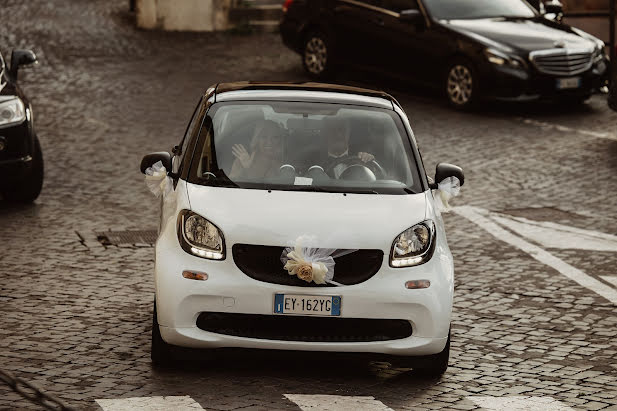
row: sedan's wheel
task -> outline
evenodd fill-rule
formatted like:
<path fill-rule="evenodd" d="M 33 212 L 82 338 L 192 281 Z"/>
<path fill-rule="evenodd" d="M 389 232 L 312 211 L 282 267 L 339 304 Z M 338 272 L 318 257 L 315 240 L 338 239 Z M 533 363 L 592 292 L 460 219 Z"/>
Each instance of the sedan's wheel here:
<path fill-rule="evenodd" d="M 328 43 L 324 35 L 319 32 L 313 32 L 307 36 L 303 53 L 303 64 L 305 69 L 310 76 L 319 79 L 323 79 L 329 76 L 331 71 L 331 57 Z"/>
<path fill-rule="evenodd" d="M 476 86 L 472 68 L 467 64 L 463 62 L 457 62 L 452 65 L 448 71 L 446 82 L 446 89 L 448 100 L 454 107 L 461 108 L 469 108 L 474 101 Z"/>
<path fill-rule="evenodd" d="M 153 308 L 152 334 L 151 347 L 151 356 L 152 364 L 157 367 L 169 367 L 173 361 L 172 345 L 168 344 L 162 339 L 157 318 L 156 301 Z"/>
<path fill-rule="evenodd" d="M 32 164 L 31 169 L 27 176 L 22 180 L 13 185 L 3 189 L 2 194 L 6 200 L 15 202 L 28 203 L 34 201 L 39 195 L 42 188 L 44 176 L 44 166 L 42 152 L 39 141 L 36 135 L 34 137 L 34 148 L 32 154 Z"/>

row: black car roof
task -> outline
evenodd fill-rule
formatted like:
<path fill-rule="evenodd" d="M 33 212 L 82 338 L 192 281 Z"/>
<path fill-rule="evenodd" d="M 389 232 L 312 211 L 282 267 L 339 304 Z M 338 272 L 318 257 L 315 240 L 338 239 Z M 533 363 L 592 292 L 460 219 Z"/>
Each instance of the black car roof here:
<path fill-rule="evenodd" d="M 400 105 L 394 97 L 384 91 L 380 91 L 357 87 L 348 86 L 336 84 L 332 84 L 313 82 L 263 82 L 241 81 L 239 82 L 219 83 L 216 87 L 216 94 L 220 94 L 235 91 L 263 90 L 304 91 L 313 91 L 328 92 L 352 94 L 369 97 L 385 99 L 392 102 L 400 107 Z"/>

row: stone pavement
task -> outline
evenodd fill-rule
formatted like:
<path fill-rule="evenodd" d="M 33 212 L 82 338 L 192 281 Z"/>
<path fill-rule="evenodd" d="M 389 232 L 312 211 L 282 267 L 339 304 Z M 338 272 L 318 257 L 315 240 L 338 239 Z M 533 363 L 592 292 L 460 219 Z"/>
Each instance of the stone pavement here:
<path fill-rule="evenodd" d="M 330 395 L 372 397 L 391 409 L 474 409 L 486 405 L 480 398 L 520 396 L 550 398 L 575 409 L 617 409 L 617 313 L 615 305 L 456 214 L 447 215 L 446 222 L 457 271 L 450 368 L 440 381 L 427 381 L 387 364 L 323 354 L 232 352 L 187 368 L 163 371 L 152 369 L 149 358 L 153 289 L 153 248 L 138 245 L 108 246 L 81 238 L 97 231 L 157 229 L 157 202 L 146 190 L 138 165 L 144 153 L 168 149 L 180 139 L 194 105 L 207 86 L 222 80 L 305 80 L 298 57 L 283 47 L 277 35 L 192 34 L 147 32 L 133 29 L 126 0 L 54 1 L 4 1 L 0 10 L 0 48 L 5 55 L 12 48 L 34 48 L 41 65 L 24 73 L 21 83 L 32 100 L 46 164 L 44 192 L 33 206 L 21 207 L 0 203 L 0 367 L 36 384 L 79 409 L 99 409 L 95 399 L 161 396 L 189 396 L 206 409 L 299 409 L 293 395 Z M 463 166 L 467 182 L 455 203 L 532 217 L 537 207 L 547 207 L 542 219 L 609 234 L 617 234 L 617 114 L 607 110 L 605 97 L 595 96 L 586 106 L 575 108 L 541 105 L 489 105 L 474 113 L 455 113 L 430 94 L 379 80 L 368 85 L 360 73 L 343 76 L 352 84 L 388 89 L 400 100 L 411 120 L 430 175 L 440 160 Z M 612 251 L 546 250 L 592 277 L 616 276 L 617 256 Z M 0 409 L 36 409 L 0 383 Z"/>

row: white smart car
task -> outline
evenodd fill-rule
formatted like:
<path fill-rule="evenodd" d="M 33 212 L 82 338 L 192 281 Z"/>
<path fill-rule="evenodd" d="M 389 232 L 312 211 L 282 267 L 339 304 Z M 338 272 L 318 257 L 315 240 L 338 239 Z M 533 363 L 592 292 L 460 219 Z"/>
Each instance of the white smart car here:
<path fill-rule="evenodd" d="M 159 237 L 156 244 L 155 287 L 151 356 L 154 364 L 170 364 L 176 346 L 209 349 L 236 347 L 259 349 L 350 352 L 385 357 L 427 375 L 440 375 L 447 369 L 454 282 L 453 261 L 432 189 L 438 186 L 427 178 L 409 121 L 397 101 L 386 93 L 350 87 L 311 83 L 239 83 L 218 84 L 207 91 L 197 106 L 183 139 L 171 152 L 152 153 L 143 158 L 140 170 L 152 174 L 152 165 L 165 166 L 168 175 L 160 180 L 163 194 Z M 461 168 L 441 163 L 436 170 L 435 182 L 451 177 L 465 182 Z"/>

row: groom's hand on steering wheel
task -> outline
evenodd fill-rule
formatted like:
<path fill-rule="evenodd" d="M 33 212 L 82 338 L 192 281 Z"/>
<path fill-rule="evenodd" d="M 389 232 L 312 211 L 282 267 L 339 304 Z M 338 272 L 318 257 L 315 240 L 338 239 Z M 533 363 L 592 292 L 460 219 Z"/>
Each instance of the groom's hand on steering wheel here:
<path fill-rule="evenodd" d="M 375 160 L 375 156 L 369 153 L 365 152 L 360 152 L 359 151 L 358 156 L 364 163 L 372 162 L 371 161 Z"/>

